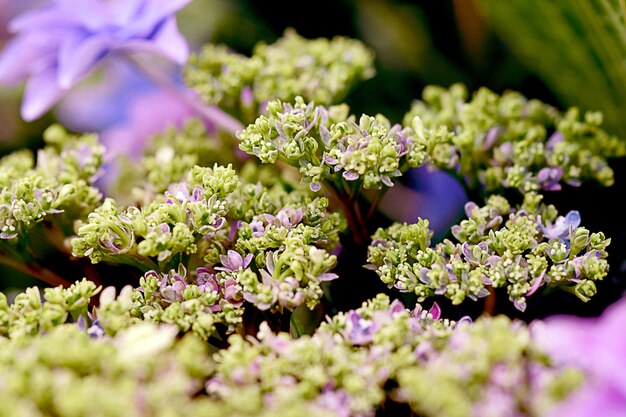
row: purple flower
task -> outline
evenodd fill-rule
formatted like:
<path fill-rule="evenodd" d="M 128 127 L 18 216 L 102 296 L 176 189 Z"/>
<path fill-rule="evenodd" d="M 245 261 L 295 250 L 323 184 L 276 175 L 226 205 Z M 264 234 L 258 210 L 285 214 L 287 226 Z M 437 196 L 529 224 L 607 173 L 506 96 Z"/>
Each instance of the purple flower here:
<path fill-rule="evenodd" d="M 360 314 L 353 310 L 348 313 L 348 320 L 344 336 L 355 345 L 361 345 L 371 343 L 374 335 L 380 327 L 380 323 L 376 322 L 376 321 L 363 318 Z"/>
<path fill-rule="evenodd" d="M 549 223 L 544 226 L 541 221 L 541 217 L 537 217 L 537 224 L 546 239 L 553 239 L 557 238 L 563 241 L 569 241 L 570 232 L 578 227 L 581 221 L 580 212 L 572 210 L 564 217 L 559 215 L 554 224 Z"/>
<path fill-rule="evenodd" d="M 559 182 L 563 176 L 563 169 L 560 167 L 545 167 L 538 172 L 537 177 L 538 182 L 542 189 L 548 191 L 558 191 L 562 189 L 561 185 Z"/>
<path fill-rule="evenodd" d="M 15 84 L 28 79 L 22 106 L 22 117 L 29 121 L 39 117 L 49 109 L 69 90 L 90 74 L 104 58 L 112 54 L 142 52 L 147 52 L 160 55 L 182 65 L 186 62 L 188 54 L 187 43 L 178 30 L 174 14 L 192 0 L 54 0 L 51 5 L 25 13 L 12 20 L 9 25 L 9 30 L 18 35 L 9 42 L 0 57 L 0 84 Z"/>
<path fill-rule="evenodd" d="M 204 189 L 198 185 L 194 186 L 196 187 L 191 190 L 189 185 L 185 182 L 182 182 L 171 185 L 167 191 L 166 196 L 166 203 L 172 204 L 176 201 L 182 203 L 186 201 L 193 202 L 198 202 L 202 200 L 202 196 Z"/>
<path fill-rule="evenodd" d="M 222 271 L 227 271 L 231 272 L 247 268 L 253 258 L 253 254 L 249 254 L 244 258 L 237 252 L 232 250 L 228 250 L 227 255 L 220 255 L 220 260 L 223 266 L 224 267 L 217 267 L 214 269 Z"/>
<path fill-rule="evenodd" d="M 563 402 L 555 407 L 547 416 L 552 417 L 562 416 L 575 417 L 599 416 L 608 417 L 624 416 L 626 408 L 626 333 L 623 328 L 626 321 L 626 297 L 621 300 L 610 306 L 606 310 L 599 318 L 581 318 L 573 316 L 559 316 L 547 318 L 542 322 L 535 322 L 532 327 L 533 335 L 540 347 L 550 354 L 557 365 L 574 366 L 583 370 L 587 376 L 587 380 L 582 386 Z"/>

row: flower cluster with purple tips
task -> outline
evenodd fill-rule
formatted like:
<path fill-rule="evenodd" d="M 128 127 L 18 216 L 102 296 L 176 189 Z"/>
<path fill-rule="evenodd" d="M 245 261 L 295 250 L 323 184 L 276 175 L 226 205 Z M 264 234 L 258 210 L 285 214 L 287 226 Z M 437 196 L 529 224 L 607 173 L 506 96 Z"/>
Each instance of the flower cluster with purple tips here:
<path fill-rule="evenodd" d="M 120 59 L 163 85 L 198 117 L 152 138 L 147 145 L 128 142 L 108 154 L 95 135 L 73 135 L 57 124 L 44 132 L 45 147 L 37 152 L 19 151 L 0 159 L 0 264 L 49 284 L 0 297 L 0 415 L 47 416 L 292 416 L 372 417 L 376 415 L 418 415 L 426 417 L 524 417 L 603 414 L 619 416 L 625 405 L 623 339 L 618 324 L 624 321 L 623 301 L 596 319 L 555 317 L 529 324 L 515 319 L 533 311 L 531 302 L 548 299 L 545 289 L 563 289 L 569 302 L 590 301 L 609 272 L 607 235 L 582 227 L 580 211 L 559 215 L 556 207 L 544 203 L 544 196 L 591 179 L 607 186 L 615 182 L 608 158 L 626 155 L 626 143 L 604 131 L 599 113 L 559 110 L 511 91 L 500 95 L 481 88 L 470 99 L 464 86 L 428 87 L 400 124 L 381 115 L 356 117 L 342 100 L 356 82 L 374 76 L 373 54 L 363 43 L 345 38 L 306 40 L 290 30 L 274 44 L 259 43 L 249 59 L 223 46 L 209 45 L 188 63 L 184 80 L 195 92 L 177 86 L 149 54 L 183 65 L 189 52 L 173 15 L 190 0 L 51 0 L 46 6 L 14 20 L 10 28 L 17 33 L 0 57 L 0 82 L 13 83 L 28 79 L 22 110 L 25 119 L 38 118 L 108 58 Z M 425 217 L 405 224 L 388 217 L 381 199 L 393 187 L 420 194 L 404 183 L 407 172 L 419 167 L 444 170 L 456 177 L 476 202 L 465 203 L 466 218 L 450 228 L 448 238 L 437 241 Z M 495 314 L 496 297 L 511 300 L 508 316 Z M 464 315 L 473 310 L 465 301 L 484 299 L 483 313 Z M 123 148 L 134 148 L 127 161 L 111 161 Z"/>
<path fill-rule="evenodd" d="M 606 247 L 611 243 L 602 233 L 593 233 L 580 226 L 580 214 L 573 210 L 565 216 L 558 216 L 555 208 L 541 203 L 542 195 L 529 193 L 521 206 L 514 210 L 502 196 L 491 196 L 483 208 L 472 202 L 466 204 L 465 211 L 468 218 L 452 228 L 451 232 L 459 243 L 454 243 L 447 239 L 431 248 L 430 241 L 432 234 L 428 229 L 428 221 L 420 219 L 418 223 L 410 225 L 397 223 L 388 228 L 378 230 L 369 248 L 368 267 L 374 269 L 384 283 L 401 291 L 416 293 L 420 301 L 439 295 L 449 298 L 456 305 L 468 298 L 475 300 L 489 296 L 491 288 L 506 288 L 510 299 L 518 310 L 526 310 L 526 299 L 543 286 L 560 288 L 572 292 L 583 301 L 587 301 L 597 292 L 595 283 L 607 276 L 608 268 Z"/>

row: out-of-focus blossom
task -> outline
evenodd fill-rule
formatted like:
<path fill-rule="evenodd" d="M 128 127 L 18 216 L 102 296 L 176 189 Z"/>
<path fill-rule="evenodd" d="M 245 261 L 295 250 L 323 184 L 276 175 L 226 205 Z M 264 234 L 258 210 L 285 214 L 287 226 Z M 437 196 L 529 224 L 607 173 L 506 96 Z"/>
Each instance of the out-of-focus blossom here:
<path fill-rule="evenodd" d="M 587 381 L 583 386 L 565 401 L 557 406 L 549 413 L 549 417 L 557 417 L 561 416 L 576 417 L 600 416 L 607 417 L 623 417 L 626 409 L 626 334 L 624 330 L 626 321 L 626 297 L 611 306 L 598 318 L 581 318 L 573 316 L 556 316 L 533 324 L 533 333 L 540 346 L 549 353 L 558 364 L 578 367 L 584 370 L 587 375 Z"/>
<path fill-rule="evenodd" d="M 563 169 L 560 167 L 545 167 L 540 170 L 537 175 L 537 179 L 539 184 L 543 190 L 550 191 L 558 191 L 562 189 L 560 182 L 563 176 Z"/>
<path fill-rule="evenodd" d="M 0 83 L 13 85 L 28 79 L 22 106 L 22 117 L 29 121 L 38 118 L 48 110 L 69 90 L 91 73 L 104 58 L 112 54 L 146 52 L 162 56 L 178 64 L 185 64 L 188 54 L 188 46 L 183 36 L 179 33 L 174 14 L 188 4 L 191 0 L 54 0 L 50 5 L 23 14 L 10 21 L 9 30 L 18 35 L 7 44 L 0 59 Z"/>

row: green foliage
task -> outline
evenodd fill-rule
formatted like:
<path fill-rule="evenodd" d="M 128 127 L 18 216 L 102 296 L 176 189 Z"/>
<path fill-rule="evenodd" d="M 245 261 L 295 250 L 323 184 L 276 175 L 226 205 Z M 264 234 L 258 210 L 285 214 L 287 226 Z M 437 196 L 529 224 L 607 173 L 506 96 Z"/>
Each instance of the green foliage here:
<path fill-rule="evenodd" d="M 608 128 L 622 136 L 626 135 L 626 126 L 621 110 L 626 99 L 626 88 L 623 81 L 626 76 L 626 10 L 620 0 L 557 1 L 525 0 L 502 1 L 494 0 L 480 0 L 478 4 L 489 22 L 506 41 L 510 48 L 525 65 L 535 71 L 557 94 L 565 104 L 583 106 L 585 110 L 598 110 L 604 114 Z"/>

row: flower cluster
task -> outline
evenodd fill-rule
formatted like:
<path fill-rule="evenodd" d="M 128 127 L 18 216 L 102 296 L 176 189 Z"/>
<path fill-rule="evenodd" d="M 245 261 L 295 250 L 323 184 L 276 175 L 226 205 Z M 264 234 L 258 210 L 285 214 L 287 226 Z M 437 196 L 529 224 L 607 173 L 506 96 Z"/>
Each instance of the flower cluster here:
<path fill-rule="evenodd" d="M 187 272 L 182 264 L 178 270 L 171 270 L 165 274 L 149 270 L 139 281 L 139 288 L 126 287 L 116 299 L 113 287 L 107 287 L 100 298 L 99 307 L 93 315 L 106 334 L 113 335 L 130 326 L 143 322 L 174 325 L 182 334 L 192 332 L 202 340 L 219 339 L 222 334 L 231 333 L 241 324 L 243 315 L 241 286 L 233 279 L 224 279 L 213 271 L 203 267 L 197 268 L 193 274 Z"/>
<path fill-rule="evenodd" d="M 494 319 L 481 318 L 473 324 L 452 333 L 445 348 L 429 356 L 419 364 L 401 370 L 398 375 L 400 389 L 398 395 L 401 400 L 409 402 L 414 412 L 426 417 L 531 416 L 543 415 L 575 390 L 584 378 L 578 369 L 554 365 L 545 354 L 538 349 L 528 327 L 519 322 L 513 322 L 502 316 Z"/>
<path fill-rule="evenodd" d="M 349 183 L 361 184 L 366 189 L 378 189 L 393 186 L 392 179 L 401 176 L 406 170 L 423 165 L 427 157 L 423 128 L 416 118 L 415 129 L 391 124 L 389 120 L 381 115 L 374 117 L 362 115 L 357 123 L 355 116 L 348 116 L 349 109 L 345 105 L 326 107 L 304 102 L 303 97 L 296 97 L 294 104 L 272 101 L 267 104 L 267 116 L 261 116 L 244 130 L 238 133 L 241 149 L 256 156 L 264 163 L 274 163 L 279 160 L 299 168 L 304 182 L 310 184 L 310 189 L 315 192 L 320 190 L 323 181 L 328 181 L 338 189 L 343 189 L 343 183 L 347 182 L 349 188 L 356 188 Z"/>
<path fill-rule="evenodd" d="M 272 309 L 283 310 L 292 310 L 304 304 L 312 309 L 318 304 L 324 293 L 321 283 L 337 278 L 336 274 L 330 272 L 336 264 L 336 256 L 329 253 L 339 242 L 339 233 L 345 228 L 343 220 L 337 213 L 327 213 L 328 200 L 324 198 L 315 198 L 298 207 L 285 206 L 274 212 L 254 215 L 250 220 L 241 222 L 234 247 L 239 252 L 229 251 L 227 256 L 222 255 L 221 274 L 233 278 L 242 285 L 244 299 L 262 310 Z M 240 253 L 245 254 L 245 259 Z"/>
<path fill-rule="evenodd" d="M 308 40 L 299 36 L 294 30 L 287 30 L 282 38 L 273 44 L 258 44 L 249 58 L 232 51 L 227 46 L 207 45 L 198 56 L 192 56 L 186 70 L 185 77 L 187 84 L 199 92 L 205 101 L 227 109 L 246 118 L 251 115 L 253 121 L 259 105 L 268 101 L 278 99 L 291 102 L 296 96 L 303 96 L 306 100 L 328 105 L 342 100 L 349 90 L 356 82 L 370 78 L 374 75 L 372 51 L 358 41 L 338 36 L 331 40 L 323 38 Z"/>
<path fill-rule="evenodd" d="M 444 347 L 447 339 L 458 325 L 454 322 L 440 318 L 437 306 L 429 312 L 418 307 L 411 312 L 399 301 L 391 302 L 386 296 L 380 295 L 358 309 L 340 314 L 322 325 L 314 335 L 292 339 L 285 333 L 274 334 L 266 325 L 262 325 L 257 340 L 248 341 L 238 336 L 229 337 L 230 347 L 216 354 L 216 372 L 207 383 L 207 393 L 225 403 L 235 395 L 247 395 L 240 412 L 251 411 L 247 407 L 252 404 L 257 408 L 276 409 L 291 401 L 306 401 L 311 410 L 338 416 L 371 415 L 376 408 L 384 403 L 387 395 L 385 391 L 401 369 L 418 363 L 425 355 Z"/>
<path fill-rule="evenodd" d="M 383 282 L 402 291 L 416 293 L 420 301 L 435 295 L 442 295 L 452 300 L 453 304 L 459 304 L 467 298 L 474 300 L 488 296 L 490 288 L 506 287 L 510 299 L 518 310 L 525 311 L 527 298 L 543 286 L 562 288 L 572 292 L 583 301 L 588 301 L 596 292 L 595 282 L 603 279 L 608 272 L 606 247 L 611 243 L 602 232 L 594 233 L 580 226 L 580 215 L 573 210 L 564 217 L 558 215 L 554 207 L 541 203 L 541 195 L 529 193 L 521 207 L 514 210 L 502 196 L 491 196 L 485 206 L 479 207 L 474 203 L 466 203 L 465 210 L 468 218 L 452 228 L 452 233 L 458 242 L 454 243 L 447 239 L 431 248 L 430 241 L 432 234 L 428 229 L 428 221 L 421 219 L 415 224 L 396 224 L 377 231 L 369 248 L 369 267 L 375 269 Z"/>
<path fill-rule="evenodd" d="M 107 260 L 152 265 L 150 258 L 156 258 L 159 262 L 169 260 L 176 255 L 189 255 L 198 252 L 198 241 L 212 235 L 224 226 L 227 208 L 225 197 L 234 191 L 240 183 L 231 166 L 225 167 L 216 165 L 212 168 L 203 168 L 196 165 L 188 174 L 188 180 L 172 185 L 168 191 L 148 205 L 141 208 L 131 206 L 122 211 L 118 208 L 115 200 L 108 198 L 88 216 L 88 220 L 77 226 L 77 237 L 71 240 L 74 256 L 89 256 L 93 263 Z"/>
<path fill-rule="evenodd" d="M 552 191 L 561 189 L 562 183 L 577 186 L 584 180 L 593 179 L 604 185 L 610 185 L 614 182 L 613 173 L 607 162 L 607 158 L 626 155 L 625 142 L 601 129 L 602 117 L 600 113 L 588 112 L 583 114 L 575 107 L 562 114 L 556 109 L 537 100 L 529 100 L 518 93 L 509 91 L 500 96 L 484 88 L 479 89 L 468 102 L 465 86 L 458 84 L 449 89 L 433 86 L 426 87 L 422 100 L 416 101 L 403 120 L 406 125 L 411 124 L 416 116 L 420 117 L 428 131 L 427 136 L 436 137 L 429 150 L 433 165 L 453 173 L 471 189 L 478 189 L 489 193 L 505 188 L 515 188 L 524 192 L 544 190 Z"/>
<path fill-rule="evenodd" d="M 564 112 L 511 91 L 500 95 L 482 88 L 469 99 L 464 86 L 428 87 L 401 123 L 394 124 L 383 115 L 351 115 L 347 104 L 339 104 L 355 83 L 373 76 L 373 54 L 363 43 L 345 38 L 306 40 L 289 29 L 276 44 L 258 44 L 249 58 L 221 46 L 208 46 L 187 66 L 185 79 L 200 97 L 169 87 L 199 118 L 155 136 L 140 155 L 128 155 L 117 179 L 102 176 L 106 152 L 95 135 L 76 136 L 55 125 L 44 132 L 45 147 L 37 152 L 19 151 L 0 159 L 0 264 L 44 281 L 49 288 L 31 287 L 13 297 L 0 293 L 0 415 L 36 416 L 297 416 L 362 417 L 417 414 L 426 417 L 524 417 L 594 410 L 609 413 L 624 407 L 626 395 L 620 369 L 622 306 L 589 323 L 556 319 L 530 325 L 493 314 L 495 299 L 504 294 L 519 311 L 533 311 L 526 301 L 541 289 L 561 289 L 587 302 L 609 272 L 607 248 L 612 239 L 583 227 L 578 210 L 561 215 L 543 200 L 546 192 L 591 179 L 608 186 L 615 180 L 607 158 L 626 155 L 626 144 L 601 129 L 602 116 L 574 108 Z M 25 97 L 26 116 L 32 118 L 48 109 L 65 91 L 87 76 L 106 55 L 122 55 L 157 80 L 170 79 L 135 54 L 141 51 L 155 52 L 181 64 L 187 56 L 186 42 L 179 36 L 173 14 L 190 0 L 56 0 L 50 5 L 13 23 L 19 36 L 0 59 L 0 81 L 31 78 Z M 387 205 L 405 203 L 386 192 L 395 187 L 423 196 L 403 174 L 420 167 L 445 170 L 457 176 L 473 196 L 485 201 L 465 204 L 466 219 L 451 228 L 449 238 L 433 245 L 429 221 L 419 217 L 414 224 L 394 222 Z M 441 296 L 456 304 L 485 298 L 483 317 L 444 318 L 435 298 Z M 381 285 L 374 273 L 389 287 L 408 294 L 396 301 L 368 286 Z M 573 341 L 575 349 L 563 349 L 564 340 Z M 513 195 L 516 203 L 496 193 Z"/>
<path fill-rule="evenodd" d="M 181 129 L 171 127 L 162 133 L 155 135 L 147 145 L 139 164 L 134 161 L 128 161 L 123 167 L 124 172 L 119 176 L 116 186 L 116 197 L 126 191 L 134 195 L 141 194 L 152 196 L 165 192 L 171 184 L 179 182 L 184 179 L 186 173 L 196 165 L 205 166 L 211 166 L 216 163 L 227 165 L 229 161 L 235 161 L 233 152 L 228 150 L 226 144 L 211 136 L 202 122 L 198 119 L 189 119 Z"/>
<path fill-rule="evenodd" d="M 313 335 L 295 339 L 284 333 L 275 333 L 263 322 L 256 339 L 230 335 L 227 346 L 210 359 L 208 346 L 200 341 L 208 336 L 198 329 L 226 305 L 237 305 L 237 292 L 215 281 L 215 276 L 200 268 L 195 272 L 196 284 L 189 284 L 184 270 L 167 274 L 146 273 L 138 290 L 126 287 L 116 299 L 112 286 L 100 293 L 100 307 L 84 319 L 90 299 L 101 290 L 85 280 L 64 291 L 61 287 L 46 290 L 43 303 L 35 287 L 19 295 L 11 307 L 0 298 L 0 387 L 0 397 L 11 410 L 33 410 L 22 415 L 36 415 L 34 410 L 56 410 L 63 415 L 69 409 L 85 411 L 82 396 L 67 396 L 75 390 L 90 394 L 90 404 L 102 405 L 115 394 L 116 402 L 107 405 L 113 415 L 120 415 L 119 407 L 136 416 L 161 415 L 156 405 L 171 407 L 166 415 L 182 415 L 187 411 L 211 410 L 208 415 L 266 415 L 292 409 L 328 416 L 372 415 L 377 408 L 405 402 L 424 416 L 520 415 L 538 415 L 568 396 L 583 379 L 581 371 L 556 364 L 538 348 L 526 325 L 503 318 L 482 318 L 473 324 L 467 316 L 456 322 L 441 318 L 441 311 L 436 303 L 427 311 L 418 304 L 413 311 L 381 294 L 356 309 L 328 318 Z M 209 301 L 209 296 L 214 302 L 204 316 L 197 316 L 185 325 L 176 320 L 183 309 L 201 311 L 191 304 Z M 41 396 L 32 386 L 16 382 L 36 373 L 39 387 L 54 395 Z M 66 323 L 67 311 L 78 317 L 77 323 Z M 231 255 L 232 259 L 223 261 L 230 267 L 243 260 Z M 143 318 L 131 317 L 139 311 Z"/>
<path fill-rule="evenodd" d="M 207 398 L 194 399 L 211 369 L 207 348 L 199 339 L 189 336 L 177 341 L 175 328 L 142 323 L 121 332 L 112 338 L 94 339 L 73 323 L 56 327 L 41 336 L 24 339 L 7 339 L 0 337 L 0 399 L 3 405 L 3 414 L 31 417 L 46 415 L 77 416 L 82 415 L 96 415 L 145 417 L 150 416 L 216 415 L 211 413 Z"/>
<path fill-rule="evenodd" d="M 15 339 L 28 336 L 34 336 L 45 333 L 54 327 L 64 324 L 71 318 L 75 320 L 87 319 L 88 308 L 92 298 L 100 292 L 101 287 L 97 287 L 93 282 L 85 279 L 65 289 L 61 286 L 45 289 L 42 297 L 38 287 L 32 287 L 17 295 L 10 305 L 5 295 L 0 292 L 0 336 Z"/>
<path fill-rule="evenodd" d="M 34 225 L 53 215 L 63 213 L 54 219 L 59 227 L 66 228 L 76 219 L 84 218 L 101 201 L 101 193 L 92 185 L 99 175 L 105 149 L 99 144 L 96 135 L 79 136 L 68 134 L 61 126 L 55 125 L 46 130 L 44 137 L 47 146 L 39 151 L 36 158 L 28 151 L 18 151 L 3 158 L 0 162 L 0 239 L 14 241 L 27 235 Z"/>

